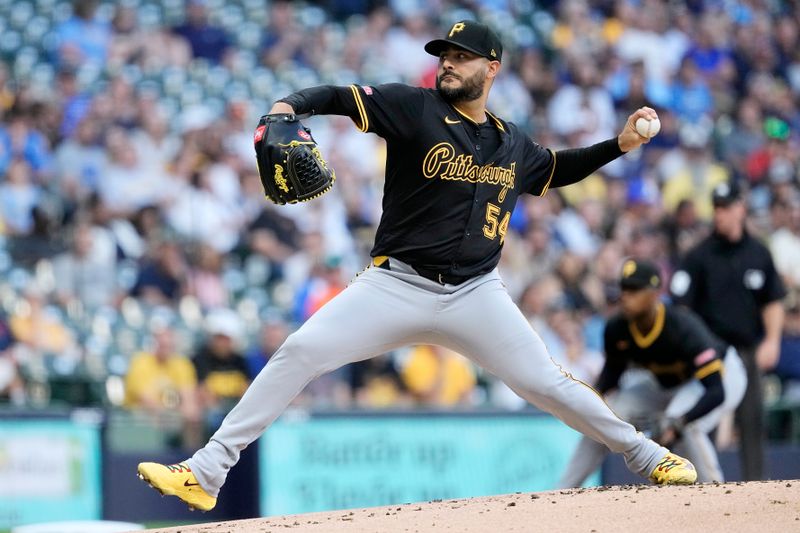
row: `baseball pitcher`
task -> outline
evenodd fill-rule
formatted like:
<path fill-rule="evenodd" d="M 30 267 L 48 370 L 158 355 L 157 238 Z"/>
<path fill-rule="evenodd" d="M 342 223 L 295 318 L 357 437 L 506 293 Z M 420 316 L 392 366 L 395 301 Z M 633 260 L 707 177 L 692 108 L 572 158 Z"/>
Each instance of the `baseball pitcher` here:
<path fill-rule="evenodd" d="M 408 344 L 435 344 L 457 351 L 505 381 L 517 394 L 617 453 L 623 454 L 630 469 L 656 483 L 693 483 L 697 477 L 694 467 L 616 416 L 592 388 L 572 378 L 552 362 L 543 343 L 510 298 L 496 269 L 516 199 L 522 194 L 543 195 L 551 188 L 575 183 L 602 166 L 647 141 L 633 127 L 638 118 L 657 119 L 654 109 L 642 108 L 630 115 L 619 136 L 586 148 L 553 151 L 536 144 L 513 125 L 490 113 L 485 106 L 492 85 L 501 68 L 503 47 L 496 33 L 482 23 L 466 20 L 449 27 L 445 37 L 426 43 L 425 50 L 439 59 L 435 90 L 396 84 L 373 86 L 322 86 L 303 90 L 279 100 L 256 132 L 257 160 L 268 197 L 279 203 L 310 199 L 328 189 L 334 176 L 296 116 L 310 113 L 347 115 L 361 131 L 375 133 L 388 141 L 382 216 L 377 231 L 370 267 L 291 335 L 271 359 L 204 448 L 179 465 L 139 464 L 138 474 L 161 493 L 176 495 L 195 509 L 212 509 L 230 468 L 235 465 L 242 450 L 261 435 L 311 380 L 346 364 L 376 356 Z M 297 135 L 280 134 L 288 124 L 293 124 Z M 278 124 L 277 145 L 270 138 Z"/>

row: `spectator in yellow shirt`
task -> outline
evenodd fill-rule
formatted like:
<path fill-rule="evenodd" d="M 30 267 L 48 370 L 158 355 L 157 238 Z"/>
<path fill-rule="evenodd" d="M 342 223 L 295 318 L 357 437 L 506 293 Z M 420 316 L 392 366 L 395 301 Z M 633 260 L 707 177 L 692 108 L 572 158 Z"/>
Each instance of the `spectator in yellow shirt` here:
<path fill-rule="evenodd" d="M 143 411 L 153 415 L 157 424 L 168 425 L 172 423 L 182 432 L 185 446 L 195 442 L 201 437 L 201 416 L 198 399 L 196 371 L 191 361 L 187 357 L 176 352 L 174 331 L 166 324 L 155 324 L 151 330 L 153 345 L 152 350 L 139 352 L 132 359 L 125 380 L 125 406 L 130 409 Z"/>
<path fill-rule="evenodd" d="M 477 381 L 474 368 L 468 360 L 456 352 L 434 345 L 420 345 L 412 349 L 401 371 L 402 380 L 412 395 L 421 403 L 441 407 L 450 407 L 469 403 L 469 395 L 473 391 Z"/>
<path fill-rule="evenodd" d="M 71 330 L 64 324 L 60 314 L 56 312 L 56 308 L 50 304 L 44 291 L 32 282 L 25 290 L 23 303 L 17 307 L 9 320 L 9 326 L 12 334 L 24 350 L 36 356 L 44 355 L 78 357 L 78 351 L 74 336 Z"/>

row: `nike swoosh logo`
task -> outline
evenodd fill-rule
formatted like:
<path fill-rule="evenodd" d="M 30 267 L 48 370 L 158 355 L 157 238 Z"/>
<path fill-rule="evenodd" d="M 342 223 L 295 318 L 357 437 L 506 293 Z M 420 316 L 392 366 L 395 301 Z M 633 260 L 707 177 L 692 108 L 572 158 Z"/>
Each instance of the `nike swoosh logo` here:
<path fill-rule="evenodd" d="M 186 481 L 185 479 L 184 485 L 185 487 L 198 486 L 199 486 L 199 483 L 189 483 L 188 478 Z"/>
<path fill-rule="evenodd" d="M 459 124 L 462 122 L 459 120 L 454 120 L 449 118 L 449 116 L 446 116 L 444 119 L 445 123 L 450 125 Z"/>

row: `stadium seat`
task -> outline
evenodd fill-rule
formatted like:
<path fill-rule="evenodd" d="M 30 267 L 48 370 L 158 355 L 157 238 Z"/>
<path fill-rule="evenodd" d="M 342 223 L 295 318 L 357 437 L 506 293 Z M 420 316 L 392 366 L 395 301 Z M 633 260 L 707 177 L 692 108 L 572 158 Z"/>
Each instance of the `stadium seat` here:
<path fill-rule="evenodd" d="M 4 30 L 0 38 L 0 53 L 7 61 L 13 59 L 17 51 L 22 44 L 22 36 L 18 31 L 10 30 Z"/>
<path fill-rule="evenodd" d="M 34 14 L 34 7 L 30 2 L 24 1 L 16 1 L 9 13 L 9 21 L 12 28 L 19 30 L 24 30 Z"/>
<path fill-rule="evenodd" d="M 35 46 L 41 46 L 41 43 L 44 36 L 50 29 L 50 22 L 44 17 L 40 16 L 36 16 L 29 21 L 25 27 L 24 32 L 24 38 L 26 43 Z"/>

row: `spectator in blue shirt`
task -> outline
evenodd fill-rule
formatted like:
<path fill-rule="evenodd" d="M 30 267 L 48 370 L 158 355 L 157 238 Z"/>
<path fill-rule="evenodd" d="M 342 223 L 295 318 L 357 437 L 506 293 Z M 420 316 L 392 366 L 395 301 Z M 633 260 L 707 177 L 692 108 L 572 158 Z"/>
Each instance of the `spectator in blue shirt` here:
<path fill-rule="evenodd" d="M 785 320 L 780 350 L 780 358 L 774 370 L 775 374 L 782 380 L 784 392 L 788 392 L 789 399 L 800 403 L 800 292 L 788 298 L 789 302 Z"/>
<path fill-rule="evenodd" d="M 176 304 L 185 291 L 186 264 L 185 259 L 178 245 L 173 242 L 163 242 L 156 247 L 155 252 L 150 260 L 144 263 L 139 273 L 134 286 L 131 290 L 131 296 L 142 299 L 145 303 L 155 306 Z"/>
<path fill-rule="evenodd" d="M 687 56 L 683 60 L 672 87 L 672 95 L 671 110 L 681 119 L 694 122 L 703 116 L 710 115 L 713 111 L 714 102 L 710 89 L 700 75 L 697 67 L 693 59 Z"/>
<path fill-rule="evenodd" d="M 91 96 L 88 93 L 81 91 L 78 85 L 76 72 L 73 67 L 64 67 L 58 72 L 57 79 L 57 86 L 62 109 L 62 118 L 59 130 L 60 135 L 65 138 L 70 137 L 74 133 L 77 128 L 79 123 L 88 115 L 92 102 Z"/>
<path fill-rule="evenodd" d="M 731 51 L 723 45 L 717 43 L 718 37 L 714 35 L 715 31 L 713 22 L 709 18 L 701 21 L 694 37 L 694 41 L 686 54 L 686 58 L 691 59 L 702 76 L 708 79 L 722 75 L 726 66 L 731 60 Z"/>
<path fill-rule="evenodd" d="M 298 65 L 309 67 L 313 64 L 313 50 L 307 46 L 308 38 L 304 35 L 303 31 L 296 22 L 295 9 L 291 2 L 284 0 L 279 0 L 272 3 L 270 10 L 269 23 L 264 29 L 261 45 L 261 58 L 263 63 L 270 68 L 276 68 L 290 61 Z"/>
<path fill-rule="evenodd" d="M 29 165 L 23 160 L 15 159 L 9 167 L 4 181 L 0 181 L 0 225 L 4 227 L 7 234 L 14 236 L 20 236 L 29 234 L 33 228 L 33 210 L 40 201 L 41 191 L 33 182 Z"/>
<path fill-rule="evenodd" d="M 73 0 L 73 16 L 55 28 L 57 63 L 76 67 L 88 62 L 100 66 L 105 62 L 111 40 L 111 31 L 108 23 L 96 19 L 95 15 L 98 4 L 97 0 Z"/>
<path fill-rule="evenodd" d="M 221 62 L 226 52 L 231 45 L 229 38 L 223 29 L 212 25 L 208 21 L 208 16 L 205 4 L 202 0 L 188 0 L 186 7 L 186 18 L 185 23 L 174 28 L 174 33 L 186 39 L 191 46 L 193 57 L 206 59 L 211 62 L 217 64 Z"/>
<path fill-rule="evenodd" d="M 260 331 L 257 343 L 248 350 L 245 355 L 250 379 L 254 379 L 267 363 L 272 355 L 283 343 L 290 333 L 288 324 L 281 317 L 270 317 L 264 323 Z"/>
<path fill-rule="evenodd" d="M 50 169 L 52 159 L 48 139 L 40 132 L 32 128 L 27 114 L 20 110 L 16 110 L 9 113 L 6 125 L 0 124 L 0 175 L 5 174 L 8 170 L 12 160 L 19 159 L 25 161 L 39 177 Z"/>

